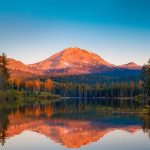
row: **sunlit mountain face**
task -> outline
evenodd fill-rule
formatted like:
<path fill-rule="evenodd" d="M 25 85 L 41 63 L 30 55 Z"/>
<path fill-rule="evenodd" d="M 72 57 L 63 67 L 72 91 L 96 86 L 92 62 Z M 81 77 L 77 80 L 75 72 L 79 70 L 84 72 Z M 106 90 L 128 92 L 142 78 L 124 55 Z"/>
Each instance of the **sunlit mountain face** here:
<path fill-rule="evenodd" d="M 45 105 L 32 105 L 24 106 L 7 111 L 8 110 L 2 110 L 0 113 L 4 115 L 0 122 L 1 142 L 2 143 L 9 138 L 10 139 L 16 136 L 21 134 L 25 131 L 31 131 L 43 135 L 54 142 L 58 143 L 62 145 L 67 148 L 79 148 L 102 139 L 107 135 L 108 135 L 114 131 L 125 131 L 130 134 L 134 134 L 138 131 L 140 131 L 143 129 L 148 131 L 143 121 L 139 116 L 140 107 L 133 102 L 132 101 L 122 102 L 115 100 L 112 102 L 100 100 L 93 100 L 95 101 L 85 99 L 87 100 L 66 100 L 59 102 L 55 102 Z M 133 108 L 133 103 L 135 104 Z"/>
<path fill-rule="evenodd" d="M 123 72 L 134 75 L 136 72 L 140 72 L 141 68 L 141 66 L 136 64 L 133 62 L 126 64 L 118 66 L 110 63 L 105 60 L 100 56 L 87 50 L 74 47 L 76 48 L 67 48 L 53 55 L 46 59 L 34 64 L 26 65 L 19 61 L 12 59 L 8 59 L 8 66 L 11 71 L 11 76 L 21 77 L 25 77 L 39 75 L 49 75 L 53 76 L 64 75 L 77 75 L 90 74 L 94 74 L 99 73 L 97 74 L 108 73 L 106 72 L 111 73 L 117 72 L 118 75 L 122 73 Z"/>

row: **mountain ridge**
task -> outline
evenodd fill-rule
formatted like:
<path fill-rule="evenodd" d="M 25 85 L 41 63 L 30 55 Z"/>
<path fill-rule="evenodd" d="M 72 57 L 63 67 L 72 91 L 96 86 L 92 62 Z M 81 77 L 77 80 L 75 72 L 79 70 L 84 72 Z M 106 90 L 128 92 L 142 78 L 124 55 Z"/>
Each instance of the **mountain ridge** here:
<path fill-rule="evenodd" d="M 133 62 L 130 62 L 126 64 L 120 65 L 118 66 L 110 63 L 105 60 L 100 56 L 92 52 L 82 49 L 76 47 L 74 48 L 67 48 L 57 53 L 56 53 L 44 60 L 33 64 L 26 65 L 20 61 L 18 61 L 14 59 L 8 58 L 8 67 L 11 71 L 13 75 L 16 71 L 24 72 L 28 73 L 32 75 L 44 75 L 44 74 L 57 76 L 58 75 L 71 75 L 90 74 L 110 72 L 116 70 L 140 70 L 141 66 Z M 17 77 L 17 72 L 16 75 Z"/>

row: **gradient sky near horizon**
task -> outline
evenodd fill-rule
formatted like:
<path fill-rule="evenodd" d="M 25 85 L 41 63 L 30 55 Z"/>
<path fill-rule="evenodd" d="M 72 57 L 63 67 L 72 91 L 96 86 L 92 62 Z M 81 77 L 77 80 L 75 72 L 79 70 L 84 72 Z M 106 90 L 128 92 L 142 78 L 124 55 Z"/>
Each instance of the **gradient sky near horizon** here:
<path fill-rule="evenodd" d="M 109 62 L 117 65 L 126 63 L 133 61 L 141 65 L 147 62 L 150 57 L 150 0 L 0 0 L 0 53 L 5 52 L 8 56 L 22 61 L 27 64 L 38 62 L 65 48 L 72 47 L 79 47 L 93 52 L 98 54 Z"/>

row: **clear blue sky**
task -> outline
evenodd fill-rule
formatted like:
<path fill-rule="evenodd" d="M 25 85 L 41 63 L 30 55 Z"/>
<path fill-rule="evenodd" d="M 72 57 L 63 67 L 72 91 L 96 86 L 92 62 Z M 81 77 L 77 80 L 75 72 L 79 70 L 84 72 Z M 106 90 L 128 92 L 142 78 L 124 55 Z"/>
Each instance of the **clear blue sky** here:
<path fill-rule="evenodd" d="M 86 49 L 96 53 L 108 61 L 116 65 L 134 61 L 139 64 L 144 64 L 150 57 L 150 0 L 0 0 L 0 53 L 5 52 L 8 56 L 22 61 L 27 64 L 39 61 L 48 57 L 54 53 L 69 47 L 78 47 Z"/>

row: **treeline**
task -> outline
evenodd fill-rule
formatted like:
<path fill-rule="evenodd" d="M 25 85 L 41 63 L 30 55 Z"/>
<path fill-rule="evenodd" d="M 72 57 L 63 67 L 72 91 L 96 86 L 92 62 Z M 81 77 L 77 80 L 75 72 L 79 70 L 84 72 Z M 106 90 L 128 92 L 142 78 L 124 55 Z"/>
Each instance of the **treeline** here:
<path fill-rule="evenodd" d="M 123 82 L 127 82 L 129 83 L 130 81 L 137 82 L 140 80 L 140 71 L 138 71 L 139 73 L 137 74 L 135 73 L 136 71 L 131 74 L 133 75 L 128 75 L 120 76 L 119 72 L 116 76 L 103 75 L 99 74 L 95 74 L 79 75 L 73 75 L 63 76 L 55 77 L 51 77 L 52 80 L 56 82 L 65 82 L 76 83 L 81 84 L 81 83 L 85 84 L 89 84 L 106 83 L 110 83 L 114 82 L 117 83 Z"/>
<path fill-rule="evenodd" d="M 53 87 L 54 87 L 53 83 L 51 79 L 46 79 L 45 81 L 41 81 L 38 79 L 26 80 L 22 80 L 18 78 L 14 79 L 11 79 L 10 83 L 11 83 L 13 89 L 16 90 L 31 92 L 47 92 L 52 93 L 53 91 Z"/>
<path fill-rule="evenodd" d="M 135 96 L 143 93 L 143 83 L 141 80 L 137 82 L 136 83 L 132 81 L 129 83 L 125 83 L 123 82 L 119 83 L 115 83 L 113 82 L 109 84 L 104 83 L 100 84 L 90 85 L 92 84 L 84 84 L 66 83 L 55 83 L 54 86 L 54 93 L 60 95 L 64 97 L 133 97 Z"/>
<path fill-rule="evenodd" d="M 135 82 L 131 81 L 130 83 L 126 82 L 115 83 L 115 82 L 110 83 L 86 84 L 82 84 L 67 82 L 63 83 L 59 82 L 52 82 L 52 80 L 51 79 L 39 80 L 40 79 L 24 80 L 23 81 L 20 79 L 13 79 L 11 82 L 12 88 L 15 90 L 25 91 L 28 92 L 48 92 L 54 94 L 59 95 L 63 97 L 133 97 L 142 93 L 143 91 L 143 83 L 140 79 L 138 82 Z"/>

